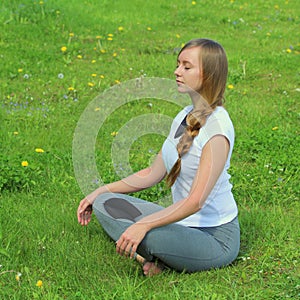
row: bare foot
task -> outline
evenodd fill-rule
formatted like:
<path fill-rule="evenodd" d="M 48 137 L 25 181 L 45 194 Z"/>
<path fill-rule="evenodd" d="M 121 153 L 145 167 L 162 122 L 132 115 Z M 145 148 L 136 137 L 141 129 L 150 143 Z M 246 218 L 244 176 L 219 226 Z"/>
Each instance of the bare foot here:
<path fill-rule="evenodd" d="M 162 269 L 157 263 L 153 262 L 145 262 L 143 266 L 144 275 L 150 277 L 161 273 L 162 271 Z"/>

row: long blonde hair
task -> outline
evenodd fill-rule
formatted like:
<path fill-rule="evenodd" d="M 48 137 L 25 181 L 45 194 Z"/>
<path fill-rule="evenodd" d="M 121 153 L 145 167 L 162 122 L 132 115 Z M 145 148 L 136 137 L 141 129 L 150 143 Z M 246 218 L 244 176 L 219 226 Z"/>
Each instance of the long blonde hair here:
<path fill-rule="evenodd" d="M 200 91 L 195 91 L 200 94 L 201 104 L 197 109 L 194 109 L 187 115 L 186 120 L 187 126 L 177 145 L 178 159 L 167 176 L 166 182 L 169 187 L 173 185 L 181 170 L 181 159 L 189 150 L 193 142 L 194 138 L 198 135 L 200 130 L 204 125 L 208 116 L 210 115 L 217 106 L 221 106 L 223 102 L 226 85 L 228 70 L 228 64 L 226 54 L 222 46 L 213 40 L 205 39 L 195 39 L 188 42 L 181 50 L 178 55 L 179 56 L 183 50 L 190 48 L 197 47 L 199 48 L 199 55 L 201 79 Z"/>

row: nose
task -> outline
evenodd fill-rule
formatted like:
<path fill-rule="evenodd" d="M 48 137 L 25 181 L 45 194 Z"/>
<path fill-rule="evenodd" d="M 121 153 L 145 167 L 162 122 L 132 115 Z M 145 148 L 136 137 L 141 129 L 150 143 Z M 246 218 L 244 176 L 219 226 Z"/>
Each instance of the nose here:
<path fill-rule="evenodd" d="M 176 77 L 180 76 L 180 67 L 176 67 L 174 73 Z"/>

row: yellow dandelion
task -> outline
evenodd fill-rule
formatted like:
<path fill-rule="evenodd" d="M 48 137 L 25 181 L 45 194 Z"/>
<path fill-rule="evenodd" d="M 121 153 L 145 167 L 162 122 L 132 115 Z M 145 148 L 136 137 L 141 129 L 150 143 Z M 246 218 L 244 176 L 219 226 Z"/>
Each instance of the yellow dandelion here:
<path fill-rule="evenodd" d="M 70 86 L 68 89 L 68 91 L 74 91 L 76 89 L 74 87 Z"/>
<path fill-rule="evenodd" d="M 107 39 L 108 41 L 112 41 L 114 39 L 112 37 L 108 37 Z"/>
<path fill-rule="evenodd" d="M 113 53 L 113 57 L 116 57 L 117 55 L 117 53 Z"/>
<path fill-rule="evenodd" d="M 59 15 L 60 13 L 59 9 L 58 11 L 57 9 L 56 14 Z"/>
<path fill-rule="evenodd" d="M 66 46 L 62 46 L 61 49 L 62 52 L 66 52 L 67 51 L 67 47 Z"/>
<path fill-rule="evenodd" d="M 27 167 L 29 165 L 28 161 L 22 161 L 21 164 L 23 167 Z"/>
<path fill-rule="evenodd" d="M 78 60 L 79 59 L 82 59 L 82 55 L 77 55 Z"/>
<path fill-rule="evenodd" d="M 119 132 L 113 131 L 111 134 L 111 136 L 115 137 L 118 133 Z"/>
<path fill-rule="evenodd" d="M 108 34 L 108 37 L 113 37 L 113 34 Z"/>
<path fill-rule="evenodd" d="M 178 34 L 176 34 L 176 38 L 180 38 L 180 35 Z"/>
<path fill-rule="evenodd" d="M 18 135 L 20 133 L 18 131 L 14 131 L 13 133 L 14 135 Z"/>
<path fill-rule="evenodd" d="M 42 1 L 40 1 L 39 4 L 42 5 L 45 3 Z"/>
<path fill-rule="evenodd" d="M 37 287 L 42 287 L 43 283 L 42 280 L 38 280 L 36 284 Z"/>
<path fill-rule="evenodd" d="M 101 39 L 103 37 L 99 35 L 98 36 L 97 34 L 96 39 Z"/>
<path fill-rule="evenodd" d="M 279 9 L 279 5 L 274 5 L 274 8 L 278 10 Z"/>
<path fill-rule="evenodd" d="M 69 37 L 74 37 L 74 33 L 70 32 L 72 33 L 69 33 Z"/>
<path fill-rule="evenodd" d="M 23 71 L 22 67 L 21 69 L 20 67 L 18 70 L 19 73 L 22 73 Z"/>
<path fill-rule="evenodd" d="M 118 31 L 123 31 L 124 29 L 124 27 L 123 26 L 119 26 L 118 29 Z"/>
<path fill-rule="evenodd" d="M 150 31 L 153 29 L 151 27 L 147 27 L 147 30 Z"/>
<path fill-rule="evenodd" d="M 280 128 L 276 126 L 271 129 L 274 131 L 275 131 L 279 129 Z"/>
<path fill-rule="evenodd" d="M 286 50 L 287 53 L 291 53 L 293 51 L 289 48 L 287 49 Z"/>
<path fill-rule="evenodd" d="M 97 107 L 93 110 L 96 111 L 100 111 L 100 109 L 101 108 Z"/>
<path fill-rule="evenodd" d="M 99 51 L 104 54 L 105 52 L 106 54 L 106 50 L 102 49 Z"/>
<path fill-rule="evenodd" d="M 91 63 L 94 63 L 92 64 L 96 63 L 96 60 L 92 60 Z"/>
<path fill-rule="evenodd" d="M 117 84 L 120 84 L 120 81 L 119 80 L 115 80 L 116 85 Z"/>
<path fill-rule="evenodd" d="M 234 86 L 231 84 L 230 83 L 227 87 L 229 88 L 227 89 L 234 89 Z"/>
<path fill-rule="evenodd" d="M 18 273 L 15 277 L 16 281 L 20 281 L 20 277 Z"/>
<path fill-rule="evenodd" d="M 106 78 L 105 77 L 105 76 L 101 74 L 100 77 L 102 79 Z"/>
<path fill-rule="evenodd" d="M 196 1 L 192 1 L 192 5 L 196 5 Z"/>
<path fill-rule="evenodd" d="M 40 153 L 44 153 L 45 151 L 41 148 L 37 148 L 36 147 L 35 152 Z"/>
<path fill-rule="evenodd" d="M 94 83 L 90 82 L 88 84 L 89 87 L 93 87 L 94 85 Z"/>
<path fill-rule="evenodd" d="M 265 35 L 270 36 L 271 36 L 271 33 L 269 32 Z"/>
<path fill-rule="evenodd" d="M 93 77 L 96 77 L 98 75 L 94 73 L 90 75 Z"/>

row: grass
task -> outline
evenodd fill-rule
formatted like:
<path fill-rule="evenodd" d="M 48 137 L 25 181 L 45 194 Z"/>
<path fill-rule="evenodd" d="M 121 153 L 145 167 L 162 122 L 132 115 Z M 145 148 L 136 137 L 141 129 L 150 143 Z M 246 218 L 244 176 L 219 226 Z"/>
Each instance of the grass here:
<path fill-rule="evenodd" d="M 5 0 L 0 3 L 0 88 L 0 117 L 1 121 L 0 140 L 0 299 L 268 299 L 300 298 L 299 242 L 299 127 L 300 41 L 298 37 L 300 2 L 295 0 L 237 1 L 222 0 L 206 1 L 85 1 L 11 1 Z M 75 129 L 85 108 L 97 96 L 109 88 L 113 91 L 130 80 L 141 76 L 173 79 L 177 50 L 185 42 L 194 37 L 208 37 L 218 40 L 226 49 L 230 65 L 226 104 L 236 128 L 236 143 L 230 171 L 242 229 L 240 254 L 235 263 L 227 268 L 192 274 L 165 273 L 154 278 L 143 278 L 140 267 L 136 263 L 115 255 L 115 247 L 94 219 L 86 229 L 77 224 L 75 212 L 79 201 L 84 196 L 76 179 L 73 167 L 72 146 Z M 118 178 L 118 170 L 111 159 L 112 146 L 122 134 L 122 127 L 141 115 L 158 114 L 174 117 L 180 108 L 167 101 L 152 98 L 132 101 L 112 110 L 99 130 L 95 149 L 100 178 L 105 183 Z M 138 136 L 130 146 L 129 155 L 130 168 L 136 170 L 148 164 L 160 148 L 163 138 L 158 132 Z M 158 201 L 169 194 L 164 183 L 137 195 L 152 201 Z M 38 280 L 42 280 L 42 286 L 36 286 Z M 108 101 L 103 108 L 113 105 Z M 28 167 L 20 165 L 27 160 Z M 89 188 L 97 187 L 94 181 Z"/>

